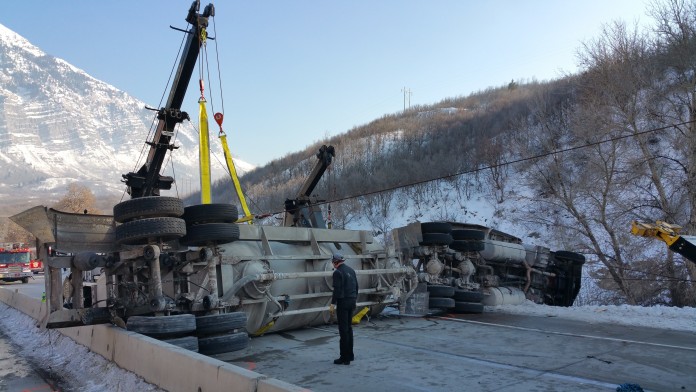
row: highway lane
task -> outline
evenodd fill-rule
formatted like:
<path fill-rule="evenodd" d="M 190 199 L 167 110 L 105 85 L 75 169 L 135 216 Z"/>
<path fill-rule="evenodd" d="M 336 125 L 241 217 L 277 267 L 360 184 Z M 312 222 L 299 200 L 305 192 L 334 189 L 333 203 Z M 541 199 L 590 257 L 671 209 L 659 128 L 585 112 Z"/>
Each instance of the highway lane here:
<path fill-rule="evenodd" d="M 17 291 L 23 294 L 30 296 L 34 298 L 41 298 L 43 293 L 45 289 L 45 283 L 43 274 L 35 274 L 31 280 L 30 278 L 28 283 L 24 284 L 18 281 L 12 282 L 0 282 L 0 287 L 14 291 Z"/>
<path fill-rule="evenodd" d="M 463 390 L 498 391 L 614 391 L 619 384 L 628 383 L 639 384 L 646 390 L 696 391 L 696 340 L 691 332 L 577 321 L 554 317 L 538 317 L 497 313 L 485 313 L 477 315 L 448 315 L 426 318 L 403 317 L 386 311 L 381 317 L 366 321 L 355 327 L 356 360 L 349 366 L 333 365 L 332 360 L 338 356 L 338 336 L 336 326 L 331 325 L 273 334 L 253 339 L 246 350 L 215 356 L 230 363 L 313 390 L 332 391 L 381 391 L 392 389 L 403 391 L 440 391 Z M 13 283 L 11 287 L 38 298 L 43 291 L 43 277 L 37 276 L 35 280 L 25 285 Z"/>
<path fill-rule="evenodd" d="M 361 391 L 441 391 L 464 390 L 493 391 L 614 391 L 619 384 L 629 383 L 641 385 L 645 390 L 674 391 L 696 391 L 696 344 L 692 333 L 657 329 L 590 323 L 551 318 L 485 313 L 477 315 L 413 318 L 389 315 L 363 323 L 355 328 L 356 361 L 347 366 L 336 366 L 331 361 L 338 355 L 338 334 L 335 326 L 285 332 L 252 339 L 250 347 L 241 352 L 219 355 L 219 359 L 314 390 L 333 391 L 354 391 L 358 384 Z"/>

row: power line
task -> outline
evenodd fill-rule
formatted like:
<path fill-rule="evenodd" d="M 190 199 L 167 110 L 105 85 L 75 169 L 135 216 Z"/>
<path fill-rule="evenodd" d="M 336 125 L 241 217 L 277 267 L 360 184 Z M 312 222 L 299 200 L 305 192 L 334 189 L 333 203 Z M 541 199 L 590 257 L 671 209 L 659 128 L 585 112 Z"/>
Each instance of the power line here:
<path fill-rule="evenodd" d="M 436 177 L 404 184 L 398 184 L 394 186 L 378 190 L 366 192 L 361 194 L 347 196 L 335 199 L 318 202 L 314 204 L 321 205 L 329 203 L 343 201 L 390 191 L 431 182 L 460 176 L 462 175 L 471 174 L 493 168 L 511 165 L 534 160 L 561 153 L 573 151 L 585 148 L 597 146 L 602 144 L 664 130 L 696 122 L 696 120 L 691 120 L 634 133 L 629 135 L 618 136 L 604 140 L 556 150 L 545 153 L 495 164 L 484 166 L 477 168 Z M 273 214 L 285 213 L 283 211 L 269 213 Z"/>

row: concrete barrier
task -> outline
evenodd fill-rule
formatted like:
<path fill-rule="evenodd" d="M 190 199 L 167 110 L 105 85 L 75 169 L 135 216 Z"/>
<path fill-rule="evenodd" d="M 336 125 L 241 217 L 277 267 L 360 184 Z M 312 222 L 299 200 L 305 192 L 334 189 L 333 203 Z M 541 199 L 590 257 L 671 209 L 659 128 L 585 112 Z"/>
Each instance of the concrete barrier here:
<path fill-rule="evenodd" d="M 169 391 L 184 391 L 203 392 L 226 391 L 263 392 L 276 392 L 287 391 L 296 392 L 309 390 L 255 372 L 142 335 L 110 325 L 101 324 L 92 326 L 75 327 L 58 329 L 59 332 L 121 367 L 138 375 L 147 381 Z M 38 321 L 45 315 L 46 305 L 39 300 L 11 290 L 0 288 L 0 301 L 5 303 Z"/>

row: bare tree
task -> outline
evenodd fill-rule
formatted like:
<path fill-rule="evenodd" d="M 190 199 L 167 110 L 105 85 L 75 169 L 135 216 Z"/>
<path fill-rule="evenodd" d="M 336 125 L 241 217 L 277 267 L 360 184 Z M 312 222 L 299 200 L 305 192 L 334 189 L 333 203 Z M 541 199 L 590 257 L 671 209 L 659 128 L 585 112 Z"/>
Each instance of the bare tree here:
<path fill-rule="evenodd" d="M 482 143 L 477 151 L 479 155 L 478 161 L 487 168 L 484 172 L 487 182 L 490 186 L 491 191 L 497 203 L 503 203 L 506 195 L 508 191 L 507 187 L 509 178 L 509 167 L 506 163 L 509 159 L 509 149 L 505 146 L 509 145 L 509 141 L 504 136 L 494 138 Z"/>
<path fill-rule="evenodd" d="M 0 242 L 25 243 L 29 244 L 33 244 L 34 239 L 33 235 L 25 230 L 21 227 L 13 222 L 8 218 L 0 218 L 0 223 L 2 236 L 0 236 Z"/>
<path fill-rule="evenodd" d="M 70 183 L 68 187 L 66 195 L 57 202 L 53 207 L 54 209 L 67 212 L 78 213 L 99 213 L 96 207 L 96 198 L 90 189 L 83 185 L 76 183 Z"/>
<path fill-rule="evenodd" d="M 620 302 L 649 304 L 667 296 L 674 305 L 694 304 L 686 300 L 683 282 L 684 276 L 672 258 L 655 258 L 637 250 L 641 241 L 628 235 L 631 219 L 651 217 L 655 219 L 678 221 L 684 210 L 683 175 L 678 138 L 668 131 L 652 132 L 656 126 L 655 115 L 663 109 L 662 103 L 655 99 L 656 87 L 664 69 L 656 66 L 653 43 L 648 36 L 617 22 L 605 27 L 602 36 L 586 44 L 580 57 L 584 71 L 579 80 L 578 99 L 564 105 L 548 104 L 552 101 L 547 97 L 537 100 L 533 122 L 520 148 L 528 148 L 519 155 L 539 155 L 544 157 L 520 169 L 535 193 L 527 206 L 528 218 L 554 228 L 557 233 L 565 232 L 576 241 L 584 253 L 592 255 L 599 265 L 594 271 L 598 286 L 621 294 Z M 584 145 L 589 146 L 582 149 L 566 149 Z"/>
<path fill-rule="evenodd" d="M 664 105 L 661 111 L 657 112 L 655 116 L 664 125 L 678 124 L 678 142 L 673 145 L 675 151 L 681 154 L 677 159 L 679 167 L 684 174 L 680 187 L 686 190 L 686 197 L 680 206 L 685 210 L 685 216 L 675 216 L 675 220 L 686 229 L 687 234 L 696 234 L 696 0 L 668 0 L 663 2 L 653 2 L 651 13 L 656 22 L 655 31 L 657 35 L 656 48 L 659 65 L 665 70 L 663 79 L 659 80 L 657 97 Z M 696 287 L 692 284 L 683 293 L 684 300 L 692 304 L 696 304 Z M 687 262 L 685 266 L 691 283 L 696 279 L 696 265 Z M 679 266 L 672 264 L 670 273 L 676 274 Z M 681 282 L 677 279 L 673 285 L 677 287 Z M 679 222 L 680 217 L 685 221 Z"/>
<path fill-rule="evenodd" d="M 328 216 L 328 208 L 331 207 L 331 216 L 332 228 L 337 229 L 347 229 L 349 224 L 360 216 L 360 204 L 354 199 L 351 199 L 332 203 L 326 205 L 326 216 Z"/>
<path fill-rule="evenodd" d="M 392 228 L 392 204 L 394 196 L 392 191 L 386 191 L 371 195 L 361 198 L 362 212 L 373 227 L 375 236 L 381 236 L 383 245 L 388 246 L 392 244 L 392 238 L 390 232 Z"/>

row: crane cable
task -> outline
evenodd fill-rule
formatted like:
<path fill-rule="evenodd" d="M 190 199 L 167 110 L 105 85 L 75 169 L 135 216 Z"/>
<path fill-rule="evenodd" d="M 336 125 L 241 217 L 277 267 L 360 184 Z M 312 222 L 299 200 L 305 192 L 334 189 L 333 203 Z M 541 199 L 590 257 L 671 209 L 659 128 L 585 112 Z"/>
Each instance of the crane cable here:
<path fill-rule="evenodd" d="M 218 136 L 222 146 L 228 171 L 234 185 L 235 190 L 241 205 L 244 216 L 236 221 L 240 223 L 246 222 L 251 224 L 254 217 L 251 213 L 246 202 L 246 199 L 241 187 L 237 173 L 227 141 L 227 137 L 223 129 L 222 124 L 224 120 L 224 105 L 223 90 L 221 80 L 219 53 L 216 39 L 214 44 L 215 48 L 218 76 L 219 88 L 219 92 L 222 105 L 221 112 L 215 112 L 213 99 L 211 93 L 211 108 L 214 113 L 214 118 L 219 127 L 219 132 Z M 212 86 L 208 63 L 208 54 L 207 47 L 204 53 L 206 67 L 206 71 L 208 79 L 208 84 Z M 213 16 L 213 29 L 217 37 L 215 19 Z"/>

